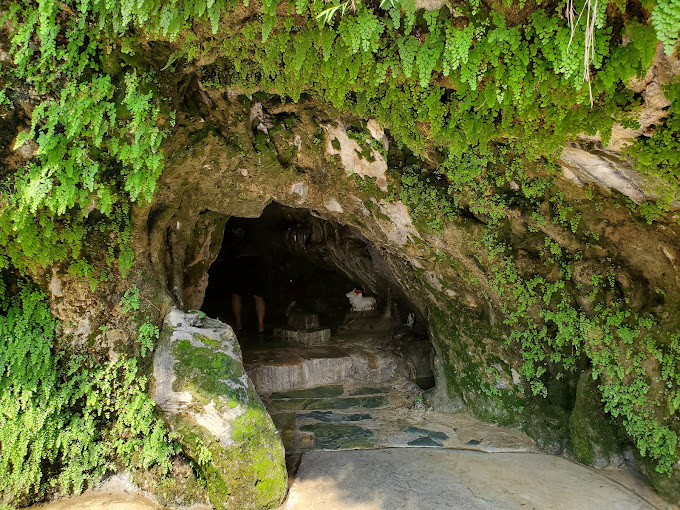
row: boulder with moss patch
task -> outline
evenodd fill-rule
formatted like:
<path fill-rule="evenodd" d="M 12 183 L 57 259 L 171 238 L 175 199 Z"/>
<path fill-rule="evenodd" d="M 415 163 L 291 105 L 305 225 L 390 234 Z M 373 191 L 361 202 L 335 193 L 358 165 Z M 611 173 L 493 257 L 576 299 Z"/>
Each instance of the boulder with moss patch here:
<path fill-rule="evenodd" d="M 283 445 L 269 416 L 243 368 L 240 349 L 233 332 L 229 326 L 198 313 L 184 313 L 175 309 L 167 315 L 161 338 L 154 359 L 154 396 L 172 430 L 178 434 L 184 450 L 196 463 L 206 480 L 211 503 L 216 509 L 277 509 L 285 494 L 287 483 Z"/>

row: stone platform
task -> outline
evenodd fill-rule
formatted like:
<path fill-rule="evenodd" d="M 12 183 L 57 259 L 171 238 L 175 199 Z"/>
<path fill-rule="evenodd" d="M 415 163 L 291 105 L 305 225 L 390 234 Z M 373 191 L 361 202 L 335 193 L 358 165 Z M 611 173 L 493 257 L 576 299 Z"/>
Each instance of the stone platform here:
<path fill-rule="evenodd" d="M 260 344 L 243 350 L 244 365 L 259 394 L 264 396 L 275 392 L 306 389 L 331 385 L 343 385 L 353 381 L 366 385 L 383 385 L 395 380 L 414 379 L 431 374 L 430 354 L 431 346 L 427 340 L 417 340 L 395 333 L 395 325 L 391 319 L 366 315 L 354 315 L 343 328 L 327 340 L 318 343 L 316 337 L 306 345 L 303 336 L 326 335 L 316 331 L 298 331 L 294 333 L 303 340 L 294 343 L 284 342 L 275 335 L 273 342 Z M 280 336 L 288 336 L 287 330 L 279 329 Z"/>

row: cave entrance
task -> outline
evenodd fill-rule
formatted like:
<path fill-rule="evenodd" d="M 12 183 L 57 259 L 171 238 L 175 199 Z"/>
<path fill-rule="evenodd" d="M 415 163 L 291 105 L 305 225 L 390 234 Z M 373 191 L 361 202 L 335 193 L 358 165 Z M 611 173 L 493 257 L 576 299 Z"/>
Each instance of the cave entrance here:
<path fill-rule="evenodd" d="M 355 229 L 319 217 L 309 210 L 290 208 L 272 202 L 258 218 L 231 218 L 227 221 L 221 251 L 211 267 L 202 311 L 234 326 L 243 352 L 244 366 L 278 427 L 289 452 L 312 448 L 331 449 L 383 446 L 378 425 L 386 413 L 421 404 L 423 392 L 434 387 L 432 367 L 432 345 L 427 334 L 426 323 L 407 297 L 380 250 Z"/>
<path fill-rule="evenodd" d="M 310 214 L 307 210 L 288 208 L 272 202 L 257 219 L 233 217 L 226 223 L 222 249 L 209 271 L 209 282 L 202 310 L 208 314 L 230 324 L 237 332 L 243 349 L 271 341 L 273 335 L 286 325 L 293 314 L 300 315 L 301 310 L 318 317 L 318 324 L 335 331 L 345 317 L 348 300 L 344 294 L 359 284 L 317 253 L 309 254 L 304 250 L 317 239 L 310 232 Z M 257 302 L 255 295 L 264 300 L 264 335 L 259 334 Z M 235 311 L 234 294 L 240 297 L 240 325 L 237 318 L 238 304 Z M 308 329 L 313 329 L 313 324 L 308 324 Z"/>

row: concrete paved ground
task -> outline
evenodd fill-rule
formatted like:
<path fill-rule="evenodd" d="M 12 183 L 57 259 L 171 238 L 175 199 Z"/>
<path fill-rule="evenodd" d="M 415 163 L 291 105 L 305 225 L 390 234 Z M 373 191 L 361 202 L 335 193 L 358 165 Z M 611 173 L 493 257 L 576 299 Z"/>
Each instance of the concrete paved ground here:
<path fill-rule="evenodd" d="M 282 510 L 442 510 L 446 509 L 531 510 L 567 509 L 590 510 L 620 509 L 625 510 L 647 510 L 670 507 L 652 491 L 643 489 L 642 497 L 602 472 L 582 466 L 561 457 L 534 453 L 490 453 L 422 448 L 393 448 L 380 450 L 313 451 L 303 454 L 297 475 Z M 628 487 L 634 487 L 636 482 L 632 476 L 619 473 L 617 479 L 625 481 Z"/>

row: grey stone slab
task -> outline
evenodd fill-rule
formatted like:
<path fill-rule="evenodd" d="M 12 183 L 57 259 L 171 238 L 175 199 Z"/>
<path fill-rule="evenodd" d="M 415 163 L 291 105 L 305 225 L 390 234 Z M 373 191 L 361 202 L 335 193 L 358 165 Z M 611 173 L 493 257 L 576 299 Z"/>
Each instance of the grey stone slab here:
<path fill-rule="evenodd" d="M 436 440 L 444 441 L 450 438 L 447 433 L 441 432 L 424 429 L 416 427 L 408 427 L 404 429 L 404 432 L 418 435 L 430 438 Z"/>
<path fill-rule="evenodd" d="M 375 446 L 374 438 L 376 434 L 372 431 L 355 425 L 338 424 L 318 423 L 301 426 L 300 430 L 306 432 L 310 432 L 314 434 L 314 447 L 321 449 L 354 449 L 371 448 Z"/>
<path fill-rule="evenodd" d="M 320 398 L 339 397 L 344 393 L 344 389 L 342 385 L 328 385 L 300 390 L 293 390 L 289 391 L 272 393 L 269 397 L 271 399 L 302 398 Z"/>
<path fill-rule="evenodd" d="M 477 510 L 577 509 L 582 510 L 651 510 L 655 507 L 622 485 L 599 472 L 559 457 L 544 454 L 514 453 L 495 454 L 427 448 L 391 448 L 383 450 L 364 450 L 328 452 L 316 451 L 304 453 L 294 482 L 282 510 Z"/>
<path fill-rule="evenodd" d="M 441 447 L 443 446 L 440 442 L 435 441 L 429 437 L 425 436 L 408 442 L 408 446 L 427 447 Z"/>
<path fill-rule="evenodd" d="M 299 415 L 299 418 L 304 419 L 313 419 L 328 423 L 347 422 L 371 420 L 372 416 L 369 414 L 345 414 L 335 413 L 331 411 L 313 411 L 309 413 Z"/>

